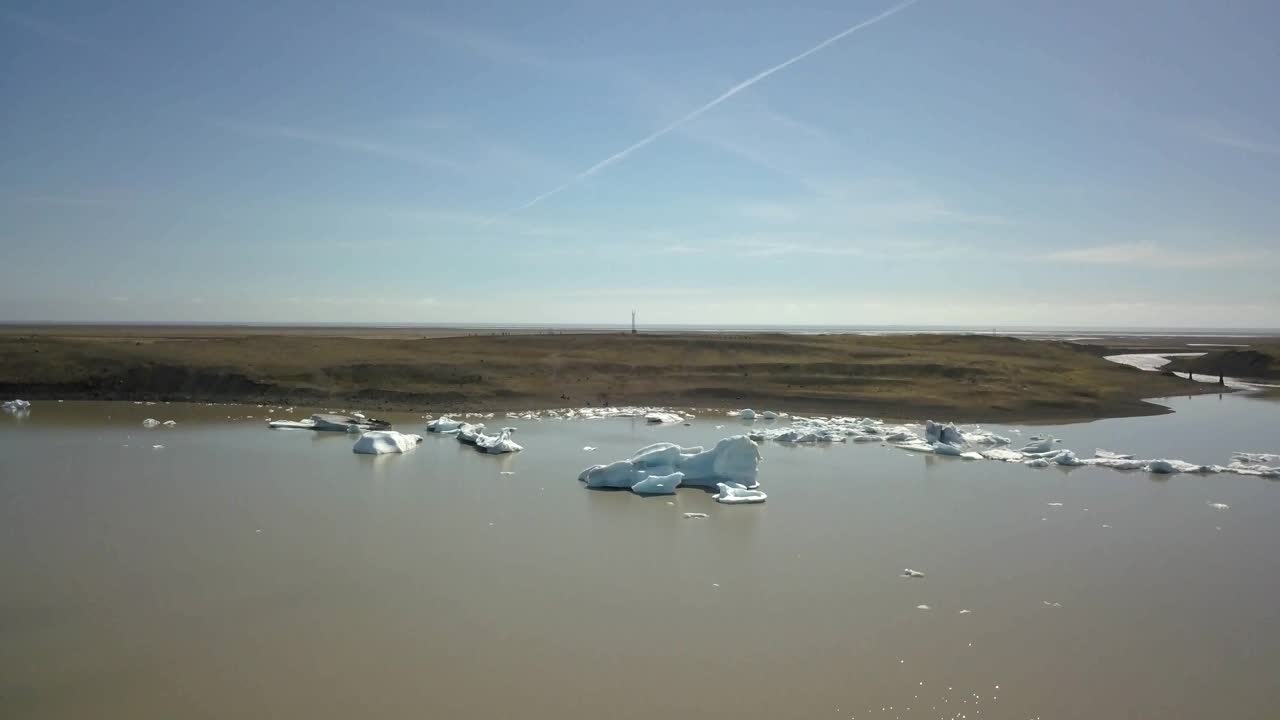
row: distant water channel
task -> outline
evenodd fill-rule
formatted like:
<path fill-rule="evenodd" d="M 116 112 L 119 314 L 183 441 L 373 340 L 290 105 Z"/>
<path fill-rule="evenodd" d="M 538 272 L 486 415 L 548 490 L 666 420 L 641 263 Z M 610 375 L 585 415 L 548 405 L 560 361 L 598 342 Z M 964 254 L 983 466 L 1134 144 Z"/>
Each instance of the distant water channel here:
<path fill-rule="evenodd" d="M 575 479 L 582 467 L 622 458 L 654 441 L 703 446 L 743 430 L 743 422 L 708 412 L 688 426 L 650 426 L 639 420 L 487 421 L 517 426 L 524 453 L 489 457 L 437 435 L 406 456 L 355 456 L 348 435 L 267 429 L 258 407 L 43 401 L 26 416 L 0 415 L 0 718 L 294 717 L 299 718 L 894 718 L 1275 718 L 1280 702 L 1280 484 L 1257 477 L 1130 474 L 1094 467 L 1044 469 L 912 454 L 877 445 L 801 447 L 764 443 L 760 480 L 770 499 L 760 506 L 722 506 L 698 489 L 671 498 L 585 490 Z M 1236 395 L 1168 399 L 1176 414 L 1069 425 L 990 429 L 1053 434 L 1084 457 L 1099 449 L 1224 464 L 1233 451 L 1280 452 L 1280 403 Z M 424 432 L 418 417 L 390 416 L 404 432 Z M 145 417 L 177 421 L 175 428 L 142 429 Z M 907 566 L 926 573 L 920 580 L 898 577 Z"/>

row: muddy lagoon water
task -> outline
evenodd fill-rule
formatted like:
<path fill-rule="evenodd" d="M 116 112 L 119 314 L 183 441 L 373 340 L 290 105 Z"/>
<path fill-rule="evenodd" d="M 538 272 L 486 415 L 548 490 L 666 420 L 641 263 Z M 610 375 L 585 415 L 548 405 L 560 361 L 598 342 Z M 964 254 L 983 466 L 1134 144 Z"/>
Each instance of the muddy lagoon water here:
<path fill-rule="evenodd" d="M 703 413 L 689 424 L 650 425 L 639 419 L 489 421 L 516 426 L 523 453 L 489 456 L 435 434 L 407 455 L 357 456 L 351 435 L 265 428 L 266 416 L 293 417 L 258 407 L 42 401 L 24 415 L 0 414 L 0 712 L 6 718 L 296 717 L 301 718 L 961 718 L 1275 718 L 1280 711 L 1280 488 L 1274 480 L 1228 474 L 1163 476 L 1096 467 L 1046 468 L 907 453 L 876 443 L 793 446 L 763 442 L 759 479 L 770 500 L 762 505 L 722 506 L 701 488 L 653 498 L 584 488 L 575 478 L 587 466 L 622 458 L 655 441 L 709 446 L 752 425 L 719 413 Z M 1163 400 L 1176 414 L 1049 427 L 989 427 L 1018 438 L 1047 431 L 1083 455 L 1097 449 L 1222 464 L 1236 451 L 1280 453 L 1280 404 L 1236 394 Z M 390 415 L 398 431 L 424 433 L 424 419 Z M 178 423 L 144 430 L 148 416 Z"/>

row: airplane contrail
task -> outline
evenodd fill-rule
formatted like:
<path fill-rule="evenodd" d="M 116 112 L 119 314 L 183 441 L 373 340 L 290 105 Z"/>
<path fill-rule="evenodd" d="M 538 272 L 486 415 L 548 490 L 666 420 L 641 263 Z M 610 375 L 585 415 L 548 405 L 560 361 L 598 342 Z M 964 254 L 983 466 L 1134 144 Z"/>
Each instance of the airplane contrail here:
<path fill-rule="evenodd" d="M 509 215 L 525 210 L 591 176 L 693 120 L 744 90 L 777 72 L 819 51 L 851 34 L 887 18 L 915 4 L 919 0 L 906 0 L 873 17 L 852 26 L 785 61 L 760 72 L 730 88 L 712 100 L 624 149 L 602 160 L 574 176 L 564 183 L 535 197 L 503 215 Z"/>

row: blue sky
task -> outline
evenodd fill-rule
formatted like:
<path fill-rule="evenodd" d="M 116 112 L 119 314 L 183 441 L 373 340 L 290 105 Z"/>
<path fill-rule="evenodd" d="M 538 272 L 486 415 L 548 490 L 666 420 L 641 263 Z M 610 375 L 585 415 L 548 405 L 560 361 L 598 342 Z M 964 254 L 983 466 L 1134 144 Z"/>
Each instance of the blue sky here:
<path fill-rule="evenodd" d="M 625 322 L 632 306 L 649 322 L 1270 327 L 1280 325 L 1280 4 L 1273 2 L 922 0 L 907 7 L 872 0 L 587 2 L 10 2 L 0 6 L 0 320 L 150 320 L 376 322 Z M 878 15 L 876 21 L 744 87 L 745 82 Z"/>

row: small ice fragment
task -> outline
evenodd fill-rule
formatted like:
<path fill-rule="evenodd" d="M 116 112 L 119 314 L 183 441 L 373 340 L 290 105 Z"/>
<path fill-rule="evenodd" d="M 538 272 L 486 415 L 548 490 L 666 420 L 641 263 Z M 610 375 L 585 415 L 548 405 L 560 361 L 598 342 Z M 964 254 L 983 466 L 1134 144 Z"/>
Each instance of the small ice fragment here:
<path fill-rule="evenodd" d="M 594 451 L 598 449 L 597 447 L 589 446 L 585 446 L 582 448 L 584 452 L 590 452 Z"/>
<path fill-rule="evenodd" d="M 1104 528 L 1111 528 L 1111 525 L 1107 524 L 1102 524 L 1101 527 Z"/>
<path fill-rule="evenodd" d="M 162 423 L 162 425 L 169 427 L 171 427 L 176 426 L 177 422 L 173 420 L 167 420 Z"/>
<path fill-rule="evenodd" d="M 1048 607 L 1062 607 L 1059 602 L 1051 602 L 1047 600 L 1043 600 L 1043 604 Z"/>
<path fill-rule="evenodd" d="M 926 577 L 924 573 L 919 571 L 908 568 L 903 570 L 900 576 L 908 578 L 921 578 Z"/>
<path fill-rule="evenodd" d="M 1230 507 L 1228 504 L 1217 502 L 1208 502 L 1208 506 L 1216 510 L 1226 510 Z"/>
<path fill-rule="evenodd" d="M 255 533 L 262 533 L 262 529 L 260 528 L 255 530 Z"/>
<path fill-rule="evenodd" d="M 709 517 L 708 513 L 696 512 L 687 512 L 682 515 L 688 519 L 704 519 Z"/>
<path fill-rule="evenodd" d="M 712 586 L 717 588 L 721 587 L 719 583 L 712 583 Z"/>
<path fill-rule="evenodd" d="M 761 490 L 746 488 L 739 484 L 716 483 L 720 492 L 712 497 L 716 501 L 725 504 L 749 504 L 762 503 L 767 499 L 767 495 Z"/>
<path fill-rule="evenodd" d="M 513 475 L 516 474 L 512 471 L 500 471 L 500 475 Z"/>
<path fill-rule="evenodd" d="M 1051 502 L 1047 505 L 1054 507 L 1062 507 L 1064 503 L 1058 502 Z"/>
<path fill-rule="evenodd" d="M 146 418 L 142 423 L 143 428 L 152 428 L 156 427 L 160 425 L 159 421 L 153 418 Z"/>
<path fill-rule="evenodd" d="M 958 614 L 971 614 L 972 611 L 968 609 L 963 609 L 959 611 L 958 610 Z"/>
<path fill-rule="evenodd" d="M 916 606 L 916 609 L 921 610 L 930 610 L 932 609 L 929 605 L 925 604 L 921 604 Z"/>
<path fill-rule="evenodd" d="M 156 444 L 151 446 L 155 450 L 161 450 L 165 448 L 165 446 L 161 444 Z"/>

